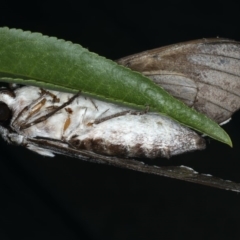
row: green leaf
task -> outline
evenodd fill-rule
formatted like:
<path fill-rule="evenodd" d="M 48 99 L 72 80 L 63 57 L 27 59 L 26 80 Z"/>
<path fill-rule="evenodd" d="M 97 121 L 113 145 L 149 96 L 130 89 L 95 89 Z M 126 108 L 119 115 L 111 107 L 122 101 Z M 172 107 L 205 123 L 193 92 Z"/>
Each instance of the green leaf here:
<path fill-rule="evenodd" d="M 188 107 L 184 104 L 170 95 L 164 90 L 155 84 L 149 79 L 141 74 L 121 66 L 112 61 L 91 52 L 77 44 L 58 39 L 54 37 L 48 37 L 38 33 L 25 32 L 20 30 L 4 28 L 0 28 L 0 81 L 19 83 L 26 85 L 33 85 L 60 91 L 77 92 L 81 92 L 96 98 L 141 109 L 145 109 L 148 105 L 151 111 L 159 112 L 169 116 L 174 119 L 187 126 L 203 133 L 215 139 L 232 146 L 231 140 L 225 131 L 216 123 L 205 116 Z"/>

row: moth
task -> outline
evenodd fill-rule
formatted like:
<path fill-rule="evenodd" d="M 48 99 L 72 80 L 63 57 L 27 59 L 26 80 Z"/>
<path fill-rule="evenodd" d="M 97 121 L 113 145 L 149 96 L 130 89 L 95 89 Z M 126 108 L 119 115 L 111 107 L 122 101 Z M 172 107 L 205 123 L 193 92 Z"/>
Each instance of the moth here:
<path fill-rule="evenodd" d="M 240 186 L 235 183 L 204 175 L 197 174 L 193 169 L 182 166 L 174 166 L 162 167 L 145 164 L 141 161 L 144 158 L 153 159 L 163 157 L 168 157 L 188 151 L 199 150 L 205 148 L 205 142 L 203 138 L 193 131 L 185 127 L 165 116 L 153 113 L 135 111 L 121 106 L 89 98 L 80 94 L 75 95 L 67 93 L 52 91 L 30 86 L 26 86 L 13 91 L 6 89 L 0 90 L 0 134 L 8 143 L 12 144 L 21 145 L 44 156 L 52 157 L 56 154 L 61 154 L 78 158 L 83 160 L 117 166 L 139 171 L 185 180 L 236 191 L 240 191 Z"/>
<path fill-rule="evenodd" d="M 240 192 L 240 184 L 218 178 L 208 175 L 200 174 L 188 167 L 182 166 L 155 166 L 147 163 L 142 159 L 158 159 L 162 157 L 169 157 L 189 151 L 205 149 L 205 140 L 196 133 L 165 116 L 145 111 L 138 111 L 125 107 L 87 97 L 80 93 L 75 95 L 33 87 L 23 87 L 15 90 L 1 89 L 0 94 L 0 134 L 7 142 L 23 146 L 42 155 L 52 157 L 56 154 L 62 154 L 93 162 L 102 163 L 134 170 L 183 180 L 220 188 Z M 160 84 L 177 97 L 184 100 L 188 104 L 206 114 L 219 123 L 224 122 L 230 118 L 232 113 L 238 109 L 239 101 L 237 91 L 237 81 L 239 77 L 236 67 L 239 61 L 236 54 L 239 49 L 239 44 L 231 40 L 213 39 L 211 40 L 201 40 L 174 45 L 138 54 L 118 60 L 119 63 L 141 72 L 152 78 L 156 83 Z M 210 86 L 212 96 L 220 96 L 219 90 L 225 96 L 208 100 L 206 86 Z M 213 60 L 209 66 L 205 66 L 206 56 Z M 219 77 L 221 83 L 218 83 L 216 73 L 222 74 L 226 77 Z M 223 99 L 231 104 L 221 107 Z M 211 84 L 207 81 L 211 76 L 215 76 Z M 204 72 L 202 76 L 199 68 Z M 182 62 L 185 67 L 180 67 Z"/>

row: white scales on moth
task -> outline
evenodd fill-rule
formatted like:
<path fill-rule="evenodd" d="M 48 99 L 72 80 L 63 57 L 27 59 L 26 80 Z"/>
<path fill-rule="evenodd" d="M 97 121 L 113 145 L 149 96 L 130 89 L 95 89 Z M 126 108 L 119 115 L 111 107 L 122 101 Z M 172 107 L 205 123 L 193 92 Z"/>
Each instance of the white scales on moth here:
<path fill-rule="evenodd" d="M 9 128 L 0 127 L 2 137 L 10 143 L 14 143 L 20 145 L 24 145 L 29 149 L 45 156 L 55 156 L 52 152 L 29 142 L 29 139 L 44 139 L 58 142 L 72 148 L 90 151 L 103 155 L 124 157 L 147 158 L 152 159 L 162 157 L 168 157 L 186 152 L 205 148 L 205 141 L 193 131 L 185 127 L 165 116 L 153 113 L 136 111 L 128 108 L 90 98 L 82 95 L 81 93 L 76 95 L 60 92 L 46 90 L 34 87 L 23 87 L 11 92 L 4 90 L 0 92 L 1 110 L 4 119 L 5 117 L 4 109 L 9 109 L 12 115 Z"/>
<path fill-rule="evenodd" d="M 137 111 L 107 102 L 104 102 L 84 96 L 80 93 L 75 95 L 67 93 L 46 90 L 30 86 L 17 89 L 13 91 L 6 89 L 0 89 L 0 135 L 9 143 L 23 146 L 42 155 L 52 157 L 56 154 L 61 154 L 87 161 L 106 164 L 138 171 L 197 183 L 224 189 L 240 192 L 240 184 L 214 177 L 210 175 L 200 174 L 193 169 L 183 166 L 159 166 L 149 165 L 142 162 L 143 158 L 153 159 L 163 157 L 168 157 L 186 152 L 205 148 L 205 142 L 203 138 L 193 131 L 185 127 L 165 116 L 154 113 Z"/>

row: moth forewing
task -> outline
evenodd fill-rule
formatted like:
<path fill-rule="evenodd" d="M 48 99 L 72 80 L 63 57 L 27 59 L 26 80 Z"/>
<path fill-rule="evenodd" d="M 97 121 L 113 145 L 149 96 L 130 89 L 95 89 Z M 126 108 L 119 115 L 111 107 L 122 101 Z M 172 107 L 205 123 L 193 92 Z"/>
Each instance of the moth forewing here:
<path fill-rule="evenodd" d="M 145 173 L 158 175 L 160 176 L 172 178 L 204 185 L 231 191 L 240 192 L 240 184 L 227 180 L 215 177 L 209 174 L 201 174 L 197 172 L 193 169 L 189 167 L 185 166 L 174 166 L 148 165 L 141 161 L 131 158 L 122 158 L 102 155 L 87 151 L 76 149 L 59 143 L 54 141 L 44 140 L 28 139 L 32 146 L 36 147 L 40 146 L 44 146 L 44 150 L 49 150 L 55 153 L 73 157 L 89 162 L 105 164 L 137 171 Z"/>
<path fill-rule="evenodd" d="M 240 108 L 240 43 L 232 40 L 215 38 L 217 39 L 205 39 L 181 43 L 151 50 L 119 59 L 117 62 L 132 69 L 143 73 L 166 90 L 175 97 L 181 100 L 198 111 L 203 113 L 220 124 L 230 118 L 232 114 Z"/>

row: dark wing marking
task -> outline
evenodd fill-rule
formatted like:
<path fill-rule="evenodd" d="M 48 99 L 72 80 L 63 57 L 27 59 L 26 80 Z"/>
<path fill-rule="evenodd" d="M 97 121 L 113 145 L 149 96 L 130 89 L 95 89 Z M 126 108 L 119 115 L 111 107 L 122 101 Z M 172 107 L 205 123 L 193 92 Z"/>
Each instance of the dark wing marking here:
<path fill-rule="evenodd" d="M 98 154 L 84 150 L 79 150 L 69 147 L 67 144 L 61 143 L 58 141 L 53 141 L 49 139 L 32 139 L 27 139 L 28 144 L 31 144 L 37 147 L 43 148 L 49 150 L 54 153 L 61 154 L 71 157 L 77 158 L 82 160 L 96 163 L 100 163 L 133 170 L 138 171 L 145 173 L 153 174 L 172 178 L 195 183 L 232 191 L 240 192 L 240 183 L 237 183 L 215 177 L 214 176 L 201 174 L 188 167 L 182 166 L 154 166 L 148 165 L 134 159 L 119 158 L 115 157 L 110 157 Z"/>
<path fill-rule="evenodd" d="M 224 39 L 202 39 L 168 46 L 132 55 L 118 60 L 118 63 L 140 72 L 149 77 L 157 84 L 161 86 L 171 94 L 184 102 L 188 105 L 205 114 L 214 120 L 219 123 L 223 122 L 230 118 L 232 114 L 240 108 L 240 43 L 232 40 Z"/>

